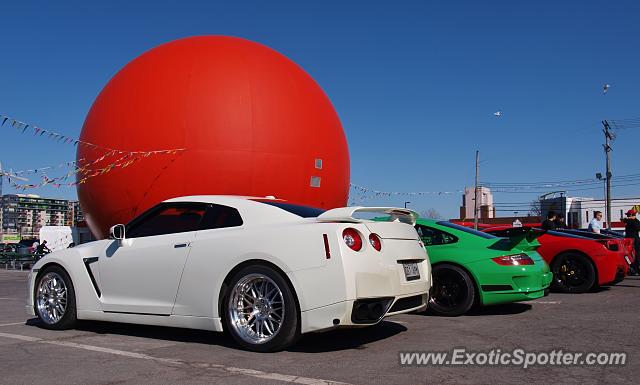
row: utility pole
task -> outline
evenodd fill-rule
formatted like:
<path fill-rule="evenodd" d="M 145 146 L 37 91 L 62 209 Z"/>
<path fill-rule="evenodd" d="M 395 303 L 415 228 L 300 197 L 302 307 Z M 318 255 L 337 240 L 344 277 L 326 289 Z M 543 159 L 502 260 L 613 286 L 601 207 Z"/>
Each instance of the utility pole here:
<path fill-rule="evenodd" d="M 479 160 L 479 150 L 476 150 L 475 165 L 475 177 L 474 200 L 474 229 L 477 230 L 478 228 L 478 194 Z"/>
<path fill-rule="evenodd" d="M 603 145 L 606 157 L 606 198 L 606 216 L 607 228 L 611 231 L 611 176 L 612 178 L 611 168 L 610 153 L 612 149 L 609 143 L 615 139 L 615 135 L 610 130 L 610 126 L 607 120 L 603 120 L 602 123 L 604 128 L 603 132 L 605 135 L 605 144 Z"/>

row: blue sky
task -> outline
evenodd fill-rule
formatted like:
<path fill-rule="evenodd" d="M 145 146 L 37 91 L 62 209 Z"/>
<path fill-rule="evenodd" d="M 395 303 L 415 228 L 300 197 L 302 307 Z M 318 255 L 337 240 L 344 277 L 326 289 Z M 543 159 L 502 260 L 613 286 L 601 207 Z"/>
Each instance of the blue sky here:
<path fill-rule="evenodd" d="M 390 1 L 158 1 L 24 1 L 3 3 L 0 39 L 0 113 L 77 138 L 86 114 L 98 92 L 123 65 L 148 49 L 171 40 L 194 35 L 213 34 L 239 36 L 265 44 L 291 58 L 313 76 L 332 101 L 342 121 L 350 147 L 352 183 L 381 191 L 404 192 L 429 191 L 456 191 L 473 184 L 475 150 L 481 151 L 480 180 L 494 182 L 528 182 L 585 179 L 604 169 L 600 120 L 640 117 L 640 3 L 632 1 Z M 56 164 L 75 159 L 74 147 L 4 127 L 0 128 L 0 160 L 6 168 L 25 169 Z M 613 147 L 613 175 L 638 174 L 640 128 L 621 130 Z M 419 211 L 434 207 L 445 217 L 457 217 L 461 198 L 458 193 L 415 197 L 396 196 L 366 200 L 365 204 L 403 205 L 406 200 Z M 45 188 L 31 191 L 44 196 L 75 198 L 75 188 Z M 536 194 L 495 193 L 496 202 L 529 202 Z M 614 187 L 615 196 L 640 196 L 637 186 Z M 572 195 L 602 197 L 601 188 L 576 192 Z M 602 95 L 602 85 L 611 84 L 608 94 Z M 504 114 L 498 118 L 492 114 L 499 109 Z M 14 192 L 5 182 L 4 192 Z"/>

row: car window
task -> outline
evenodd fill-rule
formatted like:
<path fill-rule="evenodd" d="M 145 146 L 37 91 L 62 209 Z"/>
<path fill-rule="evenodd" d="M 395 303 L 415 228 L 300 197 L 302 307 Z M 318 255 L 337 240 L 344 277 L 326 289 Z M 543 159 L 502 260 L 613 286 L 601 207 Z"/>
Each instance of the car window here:
<path fill-rule="evenodd" d="M 449 244 L 456 243 L 459 239 L 453 235 L 443 231 L 437 229 L 422 225 L 415 225 L 416 229 L 423 243 L 427 246 L 432 246 Z"/>
<path fill-rule="evenodd" d="M 202 219 L 205 213 L 206 204 L 174 203 L 176 204 L 162 204 L 144 214 L 140 219 L 136 220 L 127 228 L 126 235 L 127 238 L 133 238 L 151 236 L 192 231 L 197 230 Z"/>
<path fill-rule="evenodd" d="M 237 209 L 230 207 L 221 205 L 209 204 L 203 219 L 198 230 L 202 230 L 232 227 L 242 226 L 243 222 L 240 214 Z"/>
<path fill-rule="evenodd" d="M 435 222 L 439 225 L 452 228 L 461 231 L 478 236 L 479 236 L 486 239 L 491 239 L 495 238 L 495 236 L 487 233 L 470 228 L 456 224 L 446 221 L 438 221 L 440 222 Z"/>
<path fill-rule="evenodd" d="M 516 232 L 518 233 L 522 233 L 522 231 L 514 231 L 513 229 L 505 229 L 503 230 L 492 230 L 486 231 L 489 233 L 498 237 L 503 237 L 507 238 L 513 235 L 516 235 Z"/>
<path fill-rule="evenodd" d="M 307 206 L 295 205 L 296 204 L 285 203 L 281 201 L 268 200 L 260 199 L 255 199 L 254 201 L 277 207 L 281 209 L 301 217 L 307 218 L 316 217 L 325 212 L 326 210 L 316 208 Z"/>

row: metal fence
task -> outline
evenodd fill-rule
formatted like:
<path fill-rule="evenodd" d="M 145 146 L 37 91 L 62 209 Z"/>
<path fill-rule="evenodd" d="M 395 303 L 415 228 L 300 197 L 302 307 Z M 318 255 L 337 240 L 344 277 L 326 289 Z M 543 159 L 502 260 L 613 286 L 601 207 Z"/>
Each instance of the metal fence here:
<path fill-rule="evenodd" d="M 44 254 L 24 254 L 12 252 L 2 252 L 0 255 L 0 266 L 4 266 L 5 269 L 10 269 L 21 270 L 30 269 L 33 264 L 41 258 Z"/>

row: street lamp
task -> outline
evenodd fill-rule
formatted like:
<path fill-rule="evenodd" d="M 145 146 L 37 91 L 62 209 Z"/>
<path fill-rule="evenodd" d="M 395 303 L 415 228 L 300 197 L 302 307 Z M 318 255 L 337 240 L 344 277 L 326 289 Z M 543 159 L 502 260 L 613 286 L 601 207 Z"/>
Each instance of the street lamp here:
<path fill-rule="evenodd" d="M 407 208 L 407 204 L 412 203 L 408 201 L 405 201 L 404 204 L 404 208 Z"/>

